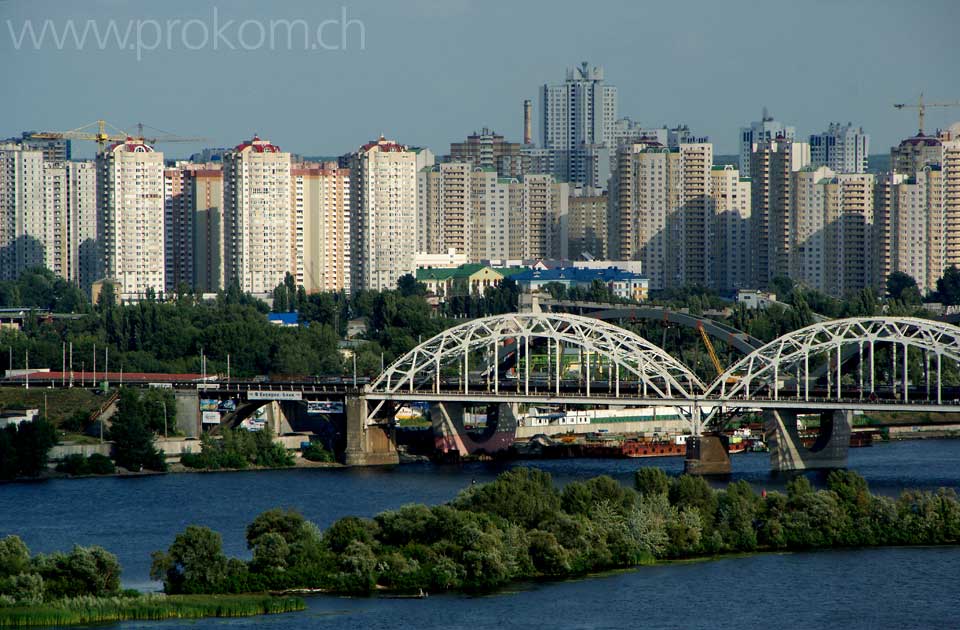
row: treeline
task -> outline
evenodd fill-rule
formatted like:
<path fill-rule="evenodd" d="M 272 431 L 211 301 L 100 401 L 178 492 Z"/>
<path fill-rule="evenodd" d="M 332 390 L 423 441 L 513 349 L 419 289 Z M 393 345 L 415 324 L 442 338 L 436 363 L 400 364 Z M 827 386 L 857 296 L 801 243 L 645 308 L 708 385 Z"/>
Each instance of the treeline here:
<path fill-rule="evenodd" d="M 100 547 L 76 547 L 69 553 L 39 554 L 31 557 L 29 549 L 19 537 L 10 535 L 0 540 L 0 607 L 18 605 L 33 605 L 71 597 L 84 596 L 105 597 L 119 594 L 121 569 L 116 557 Z"/>
<path fill-rule="evenodd" d="M 294 459 L 283 446 L 274 442 L 272 429 L 265 427 L 261 431 L 252 432 L 242 429 L 228 429 L 223 431 L 222 437 L 218 439 L 206 433 L 201 438 L 201 451 L 197 453 L 186 453 L 181 456 L 180 460 L 183 465 L 189 468 L 208 470 L 233 469 L 243 469 L 253 466 L 272 468 L 290 467 L 294 465 Z"/>
<path fill-rule="evenodd" d="M 725 490 L 715 491 L 702 478 L 685 475 L 674 479 L 654 467 L 637 472 L 634 490 L 606 476 L 569 484 L 558 491 L 548 473 L 522 468 L 503 473 L 492 483 L 468 487 L 450 504 L 437 506 L 410 505 L 369 518 L 345 517 L 323 532 L 293 511 L 271 510 L 260 515 L 247 527 L 246 540 L 253 559 L 244 561 L 223 555 L 221 535 L 205 527 L 191 526 L 178 535 L 168 551 L 154 553 L 151 575 L 164 583 L 166 593 L 235 593 L 296 588 L 315 588 L 348 593 L 368 593 L 377 588 L 405 591 L 496 588 L 517 579 L 560 578 L 611 568 L 636 566 L 661 560 L 754 551 L 888 545 L 953 544 L 960 541 L 960 503 L 952 490 L 905 492 L 897 499 L 871 495 L 865 481 L 854 473 L 837 471 L 830 474 L 825 490 L 815 490 L 803 476 L 789 482 L 786 492 L 757 495 L 746 481 L 731 483 Z"/>
<path fill-rule="evenodd" d="M 89 378 L 93 368 L 95 349 L 97 371 L 128 372 L 201 373 L 205 362 L 207 374 L 227 374 L 228 358 L 231 376 L 349 374 L 354 366 L 344 361 L 338 347 L 351 319 L 366 318 L 367 328 L 357 350 L 357 369 L 360 376 L 378 374 L 382 359 L 388 362 L 455 322 L 435 313 L 426 300 L 422 286 L 406 276 L 397 289 L 383 292 L 362 291 L 350 296 L 340 293 L 305 294 L 301 287 L 291 289 L 292 277 L 275 290 L 276 310 L 297 310 L 302 326 L 284 328 L 267 322 L 269 306 L 232 286 L 209 302 L 186 289 L 161 300 L 151 294 L 136 304 L 117 304 L 112 288 L 107 284 L 96 305 L 90 305 L 80 291 L 43 268 L 25 272 L 18 281 L 0 283 L 0 307 L 23 307 L 73 313 L 80 316 L 72 319 L 27 318 L 22 331 L 0 330 L 0 365 L 6 368 L 24 368 L 29 354 L 29 366 L 59 370 L 63 364 L 65 344 L 72 347 L 73 368 L 78 378 L 84 370 Z M 455 308 L 447 313 L 451 318 L 459 315 Z"/>
<path fill-rule="evenodd" d="M 42 417 L 29 422 L 23 422 L 18 425 L 8 425 L 0 429 L 0 480 L 10 480 L 22 477 L 37 477 L 47 466 L 49 450 L 58 442 L 56 428 Z"/>

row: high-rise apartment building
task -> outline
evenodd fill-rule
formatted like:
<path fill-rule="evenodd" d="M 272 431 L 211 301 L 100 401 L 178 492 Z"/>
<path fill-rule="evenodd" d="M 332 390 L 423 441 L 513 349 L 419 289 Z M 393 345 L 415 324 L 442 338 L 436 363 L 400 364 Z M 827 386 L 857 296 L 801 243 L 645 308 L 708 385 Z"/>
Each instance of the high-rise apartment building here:
<path fill-rule="evenodd" d="M 487 128 L 469 135 L 464 142 L 450 144 L 450 161 L 467 163 L 477 168 L 495 169 L 500 177 L 519 177 L 525 172 L 524 165 L 524 157 L 521 144 L 506 141 L 503 136 Z"/>
<path fill-rule="evenodd" d="M 209 164 L 204 168 L 191 171 L 189 197 L 191 203 L 192 225 L 192 287 L 199 292 L 215 292 L 225 289 L 224 248 L 224 202 L 223 171 L 219 165 Z"/>
<path fill-rule="evenodd" d="M 810 144 L 781 139 L 777 140 L 765 140 L 754 145 L 750 156 L 752 201 L 751 205 L 753 264 L 751 271 L 754 286 L 766 286 L 775 277 L 789 275 L 791 215 L 793 174 L 810 163 Z"/>
<path fill-rule="evenodd" d="M 789 274 L 793 280 L 836 297 L 843 297 L 860 290 L 877 285 L 877 275 L 875 271 L 874 176 L 869 174 L 837 173 L 827 167 L 810 165 L 793 174 L 793 201 L 792 205 Z"/>
<path fill-rule="evenodd" d="M 304 163 L 295 165 L 292 172 L 293 182 L 291 189 L 298 228 L 297 241 L 300 248 L 296 275 L 298 284 L 303 285 L 308 293 L 351 291 L 350 198 L 350 170 L 339 167 L 336 162 Z"/>
<path fill-rule="evenodd" d="M 395 288 L 400 277 L 413 271 L 413 261 L 418 245 L 418 169 L 433 164 L 428 152 L 421 152 L 382 138 L 364 145 L 350 159 L 351 186 L 354 201 L 350 224 L 353 255 L 351 259 L 352 275 L 351 286 L 356 290 L 381 290 Z"/>
<path fill-rule="evenodd" d="M 209 163 L 178 162 L 172 167 L 164 170 L 164 215 L 165 229 L 166 291 L 171 293 L 182 287 L 193 287 L 196 281 L 195 258 L 195 250 L 196 242 L 194 232 L 198 208 L 194 197 L 195 189 L 195 179 L 203 173 L 203 185 L 210 182 L 208 173 L 212 171 L 222 180 L 221 164 Z M 222 189 L 220 190 L 221 200 L 214 200 L 214 206 L 219 214 L 222 210 Z"/>
<path fill-rule="evenodd" d="M 836 173 L 863 173 L 867 171 L 869 151 L 869 135 L 864 133 L 862 128 L 855 128 L 850 122 L 843 126 L 839 123 L 830 123 L 827 130 L 819 134 L 810 135 L 811 159 L 811 164 L 815 166 L 826 166 Z"/>
<path fill-rule="evenodd" d="M 0 222 L 0 278 L 8 280 L 16 278 L 25 269 L 38 266 L 53 267 L 54 212 L 48 212 L 45 191 L 45 169 L 43 155 L 40 151 L 26 151 L 14 144 L 0 150 Z"/>
<path fill-rule="evenodd" d="M 165 287 L 164 169 L 163 154 L 136 139 L 110 146 L 97 157 L 98 181 L 98 234 L 102 249 L 104 276 L 114 282 L 118 297 L 125 300 L 140 299 L 149 292 L 163 293 Z"/>
<path fill-rule="evenodd" d="M 428 167 L 420 172 L 418 181 L 420 202 L 419 219 L 420 228 L 418 252 L 430 254 L 441 254 L 452 250 L 471 259 L 474 252 L 473 244 L 474 228 L 473 224 L 477 213 L 474 207 L 473 176 L 474 166 L 468 162 L 449 162 Z"/>
<path fill-rule="evenodd" d="M 714 225 L 711 196 L 712 145 L 708 143 L 682 144 L 677 149 L 641 144 L 621 148 L 618 154 L 618 165 L 612 191 L 610 220 L 608 224 L 612 258 L 642 261 L 645 274 L 650 277 L 650 289 L 661 289 L 691 283 L 710 286 L 714 283 L 713 236 Z"/>
<path fill-rule="evenodd" d="M 764 107 L 761 120 L 752 122 L 750 126 L 740 128 L 740 166 L 741 176 L 748 177 L 753 177 L 752 166 L 752 157 L 753 147 L 759 143 L 780 140 L 791 141 L 795 139 L 796 132 L 794 127 L 785 125 L 773 119 Z"/>
<path fill-rule="evenodd" d="M 542 124 L 541 128 L 542 148 L 554 151 L 556 161 L 554 174 L 562 180 L 577 184 L 587 183 L 574 177 L 583 177 L 587 169 L 577 167 L 577 151 L 588 145 L 610 145 L 614 140 L 614 127 L 617 116 L 617 87 L 605 84 L 603 67 L 590 67 L 586 61 L 579 66 L 568 69 L 565 83 L 543 85 L 541 91 Z"/>
<path fill-rule="evenodd" d="M 752 253 L 751 240 L 751 182 L 749 178 L 741 177 L 739 171 L 731 165 L 712 167 L 711 172 L 710 213 L 713 223 L 713 287 L 720 291 L 727 293 L 752 286 L 750 274 Z"/>
<path fill-rule="evenodd" d="M 287 273 L 296 273 L 296 229 L 294 211 L 291 205 L 291 155 L 268 141 L 255 137 L 225 154 L 223 162 L 224 233 L 224 277 L 227 284 L 238 283 L 242 290 L 256 294 L 267 294 L 283 281 Z"/>
<path fill-rule="evenodd" d="M 69 246 L 71 270 L 75 270 L 75 276 L 71 272 L 70 279 L 76 281 L 84 291 L 89 291 L 93 283 L 103 277 L 102 257 L 99 252 L 97 196 L 97 164 L 91 161 L 66 162 L 68 182 L 68 224 L 70 228 Z"/>
<path fill-rule="evenodd" d="M 590 196 L 574 196 L 569 198 L 568 241 L 568 253 L 570 257 L 578 259 L 586 255 L 594 259 L 607 259 L 607 219 L 608 195 L 592 195 Z"/>

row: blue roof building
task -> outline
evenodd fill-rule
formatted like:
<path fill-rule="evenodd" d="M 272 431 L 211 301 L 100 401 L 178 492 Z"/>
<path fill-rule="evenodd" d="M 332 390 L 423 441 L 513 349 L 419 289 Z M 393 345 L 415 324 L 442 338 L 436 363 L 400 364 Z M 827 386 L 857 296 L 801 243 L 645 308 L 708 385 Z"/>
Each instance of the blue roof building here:
<path fill-rule="evenodd" d="M 533 293 L 542 291 L 544 286 L 553 283 L 563 284 L 567 289 L 574 287 L 589 289 L 595 280 L 601 281 L 617 297 L 641 301 L 648 297 L 649 280 L 642 276 L 613 267 L 602 269 L 590 269 L 571 267 L 550 269 L 529 269 L 512 276 L 524 293 Z"/>

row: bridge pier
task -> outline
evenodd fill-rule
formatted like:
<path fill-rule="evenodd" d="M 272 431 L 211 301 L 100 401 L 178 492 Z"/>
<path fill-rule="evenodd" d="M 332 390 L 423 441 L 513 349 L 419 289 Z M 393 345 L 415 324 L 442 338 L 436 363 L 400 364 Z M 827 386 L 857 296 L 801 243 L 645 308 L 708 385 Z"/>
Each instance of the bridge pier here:
<path fill-rule="evenodd" d="M 813 469 L 846 468 L 853 412 L 840 410 L 821 413 L 821 424 L 820 435 L 810 450 L 803 446 L 797 428 L 797 410 L 767 410 L 763 411 L 765 440 L 770 452 L 771 471 L 791 471 Z"/>
<path fill-rule="evenodd" d="M 366 398 L 349 396 L 345 400 L 346 424 L 346 439 L 345 464 L 355 466 L 395 465 L 399 463 L 399 457 L 393 437 L 389 431 L 383 427 L 376 425 L 367 425 L 367 418 L 368 412 Z"/>
<path fill-rule="evenodd" d="M 684 464 L 684 472 L 689 474 L 702 475 L 727 475 L 731 473 L 731 466 L 728 449 L 728 437 L 721 434 L 706 434 L 699 436 L 688 436 L 686 440 L 686 456 Z"/>
<path fill-rule="evenodd" d="M 202 432 L 201 419 L 199 407 L 199 396 L 198 389 L 178 389 L 174 390 L 176 410 L 176 426 L 177 430 L 186 436 L 195 438 L 200 436 Z"/>
<path fill-rule="evenodd" d="M 487 428 L 483 440 L 479 441 L 470 435 L 464 424 L 465 404 L 456 402 L 437 402 L 431 404 L 430 413 L 434 434 L 435 446 L 438 451 L 445 454 L 456 451 L 460 456 L 484 453 L 490 454 L 510 448 L 515 439 L 518 425 L 515 406 L 507 403 L 492 404 L 487 406 L 488 424 L 493 418 L 497 426 Z"/>

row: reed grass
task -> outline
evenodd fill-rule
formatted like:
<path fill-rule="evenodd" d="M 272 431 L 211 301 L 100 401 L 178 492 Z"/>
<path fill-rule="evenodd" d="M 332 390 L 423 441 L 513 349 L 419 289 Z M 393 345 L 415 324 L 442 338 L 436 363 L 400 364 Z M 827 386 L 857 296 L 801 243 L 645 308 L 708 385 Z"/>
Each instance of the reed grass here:
<path fill-rule="evenodd" d="M 306 607 L 304 601 L 297 597 L 277 597 L 266 595 L 176 595 L 148 594 L 134 597 L 97 597 L 83 596 L 30 606 L 0 607 L 0 628 L 20 628 L 40 626 L 65 626 L 134 620 L 143 621 L 154 621 L 174 618 L 191 619 L 207 617 L 240 617 L 301 611 Z"/>

